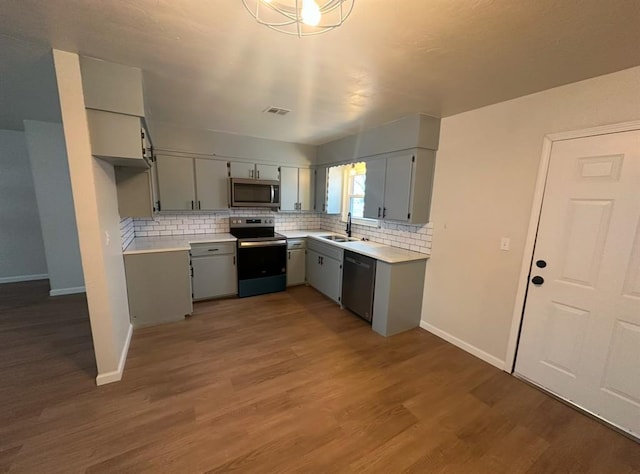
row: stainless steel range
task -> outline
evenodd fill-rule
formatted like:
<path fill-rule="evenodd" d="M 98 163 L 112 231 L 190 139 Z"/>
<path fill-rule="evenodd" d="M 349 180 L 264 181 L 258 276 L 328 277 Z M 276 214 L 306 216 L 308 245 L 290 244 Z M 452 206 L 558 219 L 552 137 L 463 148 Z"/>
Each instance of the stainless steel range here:
<path fill-rule="evenodd" d="M 230 222 L 230 233 L 237 238 L 237 251 L 238 263 L 237 267 L 238 279 L 238 297 L 244 297 L 286 290 L 286 266 L 287 242 L 285 237 L 275 232 L 274 219 L 261 217 L 239 218 L 231 217 Z"/>

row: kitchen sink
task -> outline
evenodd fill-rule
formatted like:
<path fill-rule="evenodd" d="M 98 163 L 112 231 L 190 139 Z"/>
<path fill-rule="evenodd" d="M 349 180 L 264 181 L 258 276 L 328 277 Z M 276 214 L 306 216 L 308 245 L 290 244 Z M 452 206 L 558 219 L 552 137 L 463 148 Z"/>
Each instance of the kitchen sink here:
<path fill-rule="evenodd" d="M 321 236 L 322 238 L 336 242 L 342 242 L 340 243 L 346 242 L 357 241 L 360 239 L 345 237 L 337 235 L 330 235 L 328 236 Z"/>

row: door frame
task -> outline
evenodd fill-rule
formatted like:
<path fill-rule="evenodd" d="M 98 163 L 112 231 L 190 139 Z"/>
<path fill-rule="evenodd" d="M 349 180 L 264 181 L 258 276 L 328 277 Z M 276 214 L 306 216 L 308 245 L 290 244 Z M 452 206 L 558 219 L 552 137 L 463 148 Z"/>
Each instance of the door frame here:
<path fill-rule="evenodd" d="M 529 277 L 534 252 L 549 166 L 553 143 L 560 141 L 631 131 L 640 130 L 640 120 L 607 125 L 585 129 L 548 134 L 544 137 L 542 150 L 532 204 L 518 284 L 514 306 L 512 320 L 504 366 L 504 370 L 510 373 L 514 373 L 520 332 L 524 315 Z"/>

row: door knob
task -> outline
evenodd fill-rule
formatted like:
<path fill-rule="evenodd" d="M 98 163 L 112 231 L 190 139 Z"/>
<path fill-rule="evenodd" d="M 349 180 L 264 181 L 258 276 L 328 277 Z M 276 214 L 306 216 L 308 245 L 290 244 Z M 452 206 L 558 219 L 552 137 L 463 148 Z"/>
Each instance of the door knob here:
<path fill-rule="evenodd" d="M 544 283 L 544 279 L 540 276 L 534 276 L 531 281 L 535 285 L 541 285 Z"/>
<path fill-rule="evenodd" d="M 537 260 L 536 262 L 536 266 L 539 268 L 545 268 L 547 265 L 546 261 L 542 260 Z"/>

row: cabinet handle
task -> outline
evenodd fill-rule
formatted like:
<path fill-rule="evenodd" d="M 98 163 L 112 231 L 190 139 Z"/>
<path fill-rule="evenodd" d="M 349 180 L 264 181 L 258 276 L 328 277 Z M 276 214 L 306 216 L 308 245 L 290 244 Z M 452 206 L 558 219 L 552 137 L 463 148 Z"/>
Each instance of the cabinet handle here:
<path fill-rule="evenodd" d="M 254 170 L 250 170 L 249 172 L 250 178 L 253 178 L 254 176 Z"/>
<path fill-rule="evenodd" d="M 198 208 L 200 211 L 201 207 L 201 202 L 202 201 L 198 200 Z"/>
<path fill-rule="evenodd" d="M 387 207 L 383 208 L 383 213 L 382 217 L 385 218 L 386 216 L 386 208 Z"/>
<path fill-rule="evenodd" d="M 259 179 L 260 179 L 260 174 L 259 170 L 256 170 L 256 178 Z"/>
<path fill-rule="evenodd" d="M 191 209 L 194 210 L 194 202 L 192 199 L 191 204 Z"/>
<path fill-rule="evenodd" d="M 236 257 L 234 254 L 233 259 L 233 264 L 235 267 L 236 263 Z"/>
<path fill-rule="evenodd" d="M 326 208 L 326 204 L 323 203 L 322 208 L 322 212 L 325 212 Z"/>
<path fill-rule="evenodd" d="M 320 264 L 320 256 L 318 256 L 318 264 Z"/>
<path fill-rule="evenodd" d="M 291 257 L 291 251 L 289 251 L 288 254 L 288 258 L 290 261 Z"/>
<path fill-rule="evenodd" d="M 378 218 L 382 217 L 381 216 L 381 209 L 382 208 L 378 207 Z"/>

